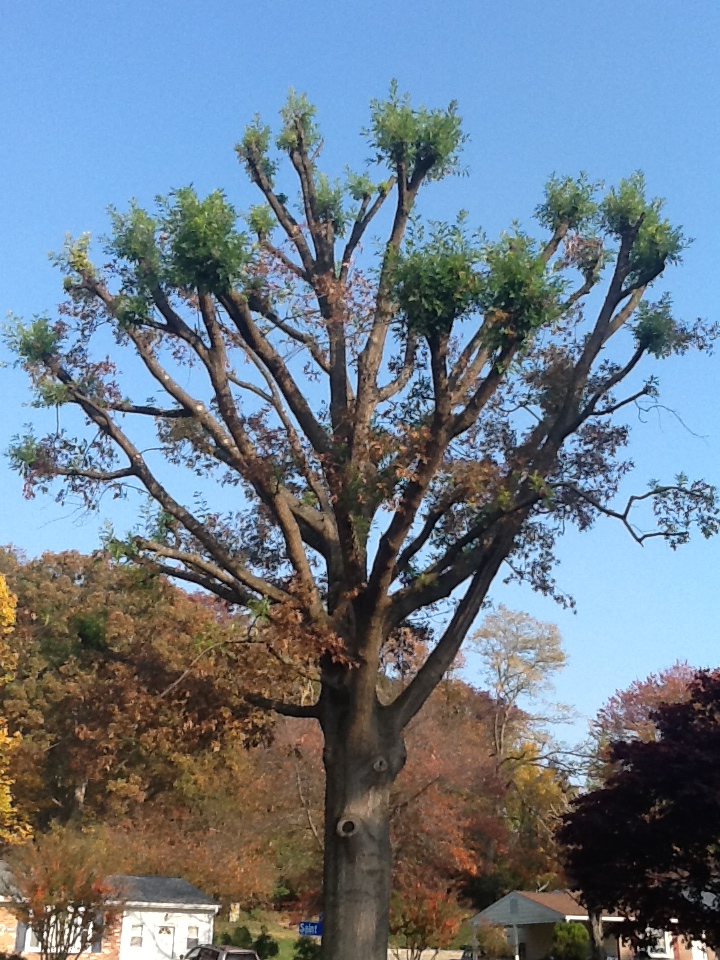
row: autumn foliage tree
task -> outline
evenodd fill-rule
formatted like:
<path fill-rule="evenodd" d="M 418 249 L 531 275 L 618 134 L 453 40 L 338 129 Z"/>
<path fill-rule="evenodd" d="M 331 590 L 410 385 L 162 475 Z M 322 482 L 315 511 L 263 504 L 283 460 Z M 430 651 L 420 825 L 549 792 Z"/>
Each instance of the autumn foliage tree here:
<path fill-rule="evenodd" d="M 15 843 L 28 838 L 29 827 L 24 817 L 17 809 L 14 794 L 15 780 L 12 773 L 12 765 L 20 746 L 20 738 L 18 734 L 11 734 L 4 719 L 0 724 L 0 841 L 3 845 Z M 0 691 L 14 678 L 17 661 L 17 656 L 12 636 L 15 626 L 16 618 L 17 598 L 8 587 L 5 577 L 0 572 Z"/>
<path fill-rule="evenodd" d="M 696 525 L 705 536 L 718 527 L 715 489 L 681 475 L 616 504 L 617 490 L 630 465 L 623 453 L 630 432 L 622 417 L 636 400 L 656 398 L 656 380 L 637 380 L 640 361 L 709 347 L 712 331 L 676 320 L 669 297 L 651 290 L 669 264 L 679 262 L 685 242 L 637 173 L 603 193 L 588 178 L 552 178 L 536 211 L 538 238 L 518 226 L 494 241 L 470 232 L 463 221 L 421 224 L 416 201 L 425 188 L 458 170 L 463 136 L 458 110 L 417 108 L 393 88 L 387 100 L 373 102 L 367 136 L 374 166 L 336 181 L 321 167 L 322 143 L 313 108 L 304 96 L 290 95 L 276 138 L 259 118 L 245 130 L 236 153 L 262 204 L 245 208 L 245 228 L 221 190 L 202 198 L 190 187 L 175 190 L 150 212 L 133 203 L 127 212 L 112 212 L 112 234 L 99 261 L 93 261 L 89 237 L 72 240 L 58 257 L 68 297 L 57 317 L 13 324 L 8 338 L 33 381 L 37 402 L 61 411 L 44 437 L 28 431 L 15 439 L 10 453 L 30 496 L 58 481 L 63 495 L 97 506 L 103 493 L 124 497 L 143 489 L 157 509 L 146 526 L 110 542 L 116 557 L 195 585 L 264 620 L 263 637 L 281 660 L 299 662 L 316 685 L 316 698 L 279 698 L 261 690 L 255 702 L 282 713 L 318 719 L 325 739 L 324 954 L 328 960 L 385 960 L 390 894 L 390 792 L 405 759 L 403 733 L 452 663 L 501 566 L 546 593 L 557 593 L 551 572 L 556 538 L 571 522 L 586 530 L 600 514 L 613 516 L 640 542 L 657 535 L 678 546 Z M 422 629 L 434 612 L 426 658 L 389 703 L 377 691 L 383 651 L 402 631 Z M 365 240 L 381 229 L 385 236 L 374 264 Z"/>
<path fill-rule="evenodd" d="M 720 818 L 720 671 L 698 673 L 690 685 L 687 698 L 676 703 L 660 703 L 652 715 L 656 730 L 654 738 L 621 740 L 612 744 L 609 757 L 614 769 L 603 786 L 576 799 L 560 832 L 569 873 L 590 906 L 617 910 L 626 917 L 626 928 L 641 940 L 648 928 L 671 930 L 693 939 L 705 938 L 710 946 L 720 946 L 720 924 L 717 906 L 720 901 L 720 866 L 718 825 Z"/>
<path fill-rule="evenodd" d="M 52 820 L 66 821 L 86 815 L 106 818 L 132 812 L 138 804 L 173 790 L 208 753 L 214 757 L 231 743 L 236 748 L 267 738 L 270 720 L 244 699 L 250 676 L 254 687 L 282 682 L 272 663 L 254 644 L 236 644 L 237 635 L 246 637 L 246 623 L 228 616 L 225 605 L 190 596 L 151 572 L 114 565 L 107 556 L 83 556 L 77 553 L 47 554 L 29 562 L 8 550 L 0 552 L 0 567 L 19 598 L 16 629 L 13 638 L 14 672 L 0 688 L 0 708 L 17 743 L 10 765 L 22 811 L 42 830 Z"/>
<path fill-rule="evenodd" d="M 14 894 L 10 907 L 22 925 L 34 934 L 42 960 L 72 960 L 89 951 L 94 943 L 122 917 L 123 892 L 103 875 L 102 863 L 96 859 L 90 846 L 80 835 L 56 830 L 38 836 L 31 842 L 15 850 L 9 861 L 13 876 Z"/>
<path fill-rule="evenodd" d="M 688 699 L 690 695 L 690 685 L 697 671 L 684 661 L 678 661 L 670 667 L 641 680 L 636 680 L 625 689 L 617 691 L 600 709 L 590 726 L 590 776 L 601 781 L 612 769 L 609 758 L 614 743 L 621 740 L 639 739 L 645 741 L 653 740 L 658 735 L 655 714 L 658 707 L 665 703 L 677 703 Z"/>

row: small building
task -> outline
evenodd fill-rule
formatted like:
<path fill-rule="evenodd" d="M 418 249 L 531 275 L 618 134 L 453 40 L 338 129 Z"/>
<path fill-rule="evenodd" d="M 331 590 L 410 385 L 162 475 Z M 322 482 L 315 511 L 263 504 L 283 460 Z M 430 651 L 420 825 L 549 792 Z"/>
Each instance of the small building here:
<path fill-rule="evenodd" d="M 542 960 L 549 955 L 555 923 L 566 921 L 588 922 L 587 911 L 569 891 L 539 892 L 513 891 L 489 906 L 472 918 L 471 923 L 476 926 L 483 923 L 505 927 L 506 937 L 519 960 Z M 607 956 L 621 960 L 618 938 L 611 932 L 612 925 L 621 923 L 623 918 L 618 916 L 602 915 L 603 925 L 610 928 L 605 941 Z"/>
<path fill-rule="evenodd" d="M 117 952 L 108 954 L 109 960 L 175 960 L 200 943 L 212 943 L 215 917 L 220 907 L 217 902 L 184 879 L 159 876 L 116 876 L 111 879 L 119 890 L 125 905 L 119 931 Z"/>
<path fill-rule="evenodd" d="M 567 890 L 546 892 L 513 891 L 486 908 L 471 919 L 471 925 L 477 926 L 483 923 L 503 927 L 509 944 L 514 948 L 517 960 L 544 960 L 549 954 L 555 924 L 559 922 L 579 922 L 589 926 L 589 917 L 586 909 L 575 896 Z M 670 932 L 658 931 L 653 945 L 645 951 L 650 960 L 715 960 L 715 955 L 698 940 L 688 944 Z M 623 941 L 619 935 L 619 927 L 624 917 L 603 913 L 602 918 L 605 948 L 608 960 L 631 960 L 633 952 L 629 944 Z"/>
<path fill-rule="evenodd" d="M 212 943 L 214 920 L 221 905 L 184 879 L 160 876 L 116 875 L 110 879 L 124 905 L 122 916 L 117 924 L 104 932 L 102 938 L 93 945 L 91 952 L 110 960 L 177 960 L 200 943 Z M 40 948 L 31 929 L 17 920 L 9 908 L 12 879 L 6 867 L 0 863 L 0 919 L 0 951 L 21 953 L 30 960 L 37 956 Z"/>

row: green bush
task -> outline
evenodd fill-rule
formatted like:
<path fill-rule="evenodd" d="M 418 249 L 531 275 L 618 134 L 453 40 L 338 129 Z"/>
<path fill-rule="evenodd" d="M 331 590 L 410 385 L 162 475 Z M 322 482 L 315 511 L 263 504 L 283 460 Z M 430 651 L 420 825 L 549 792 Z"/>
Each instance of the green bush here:
<path fill-rule="evenodd" d="M 590 938 L 588 930 L 583 924 L 576 922 L 562 922 L 556 924 L 554 928 L 549 960 L 588 960 L 590 949 Z"/>
<path fill-rule="evenodd" d="M 300 937 L 295 943 L 293 953 L 293 960 L 320 960 L 321 954 L 321 947 L 320 942 L 308 937 Z"/>
<path fill-rule="evenodd" d="M 232 945 L 242 948 L 253 948 L 253 937 L 246 925 L 242 925 L 235 928 L 230 937 L 230 941 Z"/>
<path fill-rule="evenodd" d="M 268 960 L 278 955 L 279 949 L 279 945 L 276 939 L 269 934 L 266 927 L 262 927 L 260 934 L 251 945 L 255 950 L 261 960 Z"/>

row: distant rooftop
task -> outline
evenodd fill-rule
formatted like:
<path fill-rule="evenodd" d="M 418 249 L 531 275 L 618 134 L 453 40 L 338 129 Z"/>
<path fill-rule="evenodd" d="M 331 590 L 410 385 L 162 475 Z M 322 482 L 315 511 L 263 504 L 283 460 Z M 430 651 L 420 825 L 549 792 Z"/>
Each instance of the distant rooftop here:
<path fill-rule="evenodd" d="M 218 905 L 214 899 L 187 881 L 181 878 L 150 875 L 115 875 L 108 878 L 125 901 L 137 903 L 185 904 L 214 906 Z"/>

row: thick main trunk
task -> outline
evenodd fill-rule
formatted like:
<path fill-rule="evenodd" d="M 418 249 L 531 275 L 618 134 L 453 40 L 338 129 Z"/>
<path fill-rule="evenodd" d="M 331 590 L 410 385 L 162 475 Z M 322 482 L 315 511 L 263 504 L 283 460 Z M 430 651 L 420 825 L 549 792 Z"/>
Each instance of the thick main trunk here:
<path fill-rule="evenodd" d="M 604 942 L 604 932 L 602 918 L 602 910 L 591 907 L 588 911 L 589 915 L 590 937 L 590 956 L 591 960 L 605 960 L 607 953 Z"/>
<path fill-rule="evenodd" d="M 324 924 L 322 960 L 386 960 L 387 950 L 392 862 L 390 840 L 390 789 L 405 760 L 404 744 L 399 733 L 387 729 L 381 718 L 381 708 L 376 707 L 371 718 L 359 724 L 345 714 L 323 723 L 325 738 L 324 760 L 326 777 L 325 818 L 325 847 L 323 897 Z"/>

